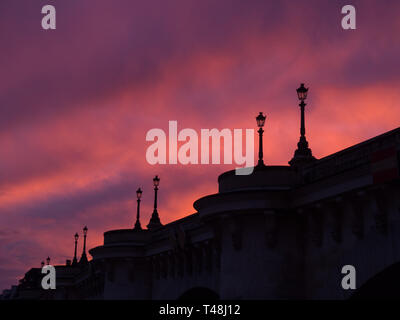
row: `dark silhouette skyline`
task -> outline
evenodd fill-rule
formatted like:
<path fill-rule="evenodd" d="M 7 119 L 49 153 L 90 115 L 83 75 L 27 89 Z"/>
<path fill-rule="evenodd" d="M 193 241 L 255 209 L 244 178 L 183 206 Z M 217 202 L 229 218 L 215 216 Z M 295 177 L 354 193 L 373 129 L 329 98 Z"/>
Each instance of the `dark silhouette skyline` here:
<path fill-rule="evenodd" d="M 258 161 L 251 175 L 237 175 L 235 170 L 225 172 L 218 177 L 218 193 L 204 196 L 193 203 L 196 213 L 163 225 L 160 220 L 157 198 L 160 182 L 158 175 L 153 178 L 154 194 L 153 212 L 145 230 L 141 228 L 140 215 L 141 187 L 136 190 L 137 202 L 136 222 L 132 228 L 105 231 L 103 244 L 88 250 L 93 258 L 89 263 L 86 252 L 87 226 L 83 228 L 83 251 L 78 264 L 76 254 L 79 235 L 75 234 L 73 263 L 68 259 L 65 264 L 56 266 L 58 287 L 53 291 L 42 290 L 40 268 L 31 268 L 20 281 L 18 286 L 3 292 L 2 299 L 55 299 L 59 300 L 94 299 L 176 299 L 180 300 L 219 299 L 335 299 L 397 298 L 399 280 L 396 275 L 400 258 L 393 249 L 400 241 L 396 230 L 399 226 L 398 212 L 400 203 L 396 196 L 400 188 L 400 127 L 394 130 L 321 159 L 314 158 L 310 149 L 300 143 L 305 141 L 304 101 L 308 91 L 302 83 L 297 91 L 301 109 L 300 140 L 293 159 L 287 165 L 275 166 L 265 165 L 263 159 L 263 129 L 266 118 L 261 111 L 256 118 L 259 136 Z M 343 269 L 348 265 L 355 271 L 353 289 L 348 291 L 343 284 Z M 379 251 L 381 255 L 369 255 L 370 250 Z M 47 257 L 47 266 L 52 260 Z M 330 263 L 320 263 L 328 259 Z"/>

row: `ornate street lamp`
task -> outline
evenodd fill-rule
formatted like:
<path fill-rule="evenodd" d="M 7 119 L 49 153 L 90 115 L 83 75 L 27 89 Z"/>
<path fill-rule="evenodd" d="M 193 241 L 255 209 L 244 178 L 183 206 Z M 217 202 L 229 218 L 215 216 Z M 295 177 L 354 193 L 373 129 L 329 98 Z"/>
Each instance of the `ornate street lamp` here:
<path fill-rule="evenodd" d="M 296 90 L 298 95 L 298 99 L 302 101 L 303 101 L 307 98 L 308 90 L 310 88 L 305 88 L 304 85 L 304 83 L 301 83 L 300 87 L 297 89 Z"/>
<path fill-rule="evenodd" d="M 74 256 L 72 265 L 76 265 L 78 263 L 77 258 L 77 244 L 79 236 L 77 232 L 74 236 L 75 244 L 74 252 Z"/>
<path fill-rule="evenodd" d="M 298 98 L 300 101 L 301 116 L 300 135 L 300 139 L 298 143 L 298 147 L 292 159 L 289 163 L 292 166 L 298 166 L 305 163 L 316 160 L 312 155 L 312 150 L 308 147 L 308 143 L 305 136 L 305 107 L 306 105 L 304 101 L 307 99 L 308 91 L 309 89 L 304 86 L 304 83 L 301 83 L 300 87 L 296 90 Z"/>
<path fill-rule="evenodd" d="M 86 253 L 86 241 L 88 229 L 86 225 L 83 229 L 84 240 L 83 249 L 82 255 L 80 260 L 79 262 L 80 264 L 87 263 L 88 261 Z"/>
<path fill-rule="evenodd" d="M 162 226 L 158 213 L 157 208 L 157 196 L 158 188 L 160 180 L 157 175 L 153 178 L 154 191 L 155 191 L 154 205 L 154 209 L 149 223 L 147 226 L 148 229 L 151 229 L 156 228 Z"/>
<path fill-rule="evenodd" d="M 153 179 L 153 184 L 156 189 L 159 185 L 160 179 L 159 180 L 158 175 L 156 175 Z"/>
<path fill-rule="evenodd" d="M 86 225 L 83 229 L 84 239 L 84 243 L 83 250 L 84 254 L 86 251 L 86 241 L 88 229 Z"/>
<path fill-rule="evenodd" d="M 153 178 L 154 192 L 155 190 L 154 206 L 154 212 L 156 212 L 158 216 L 157 208 L 157 198 L 158 188 L 160 180 L 157 175 Z"/>
<path fill-rule="evenodd" d="M 301 109 L 301 125 L 300 132 L 302 137 L 305 137 L 305 115 L 304 115 L 306 103 L 305 105 L 304 100 L 306 100 L 308 92 L 308 88 L 305 88 L 303 83 L 301 83 L 300 87 L 296 90 L 297 92 L 298 98 L 301 102 L 299 105 Z"/>
<path fill-rule="evenodd" d="M 262 138 L 264 131 L 262 128 L 264 127 L 266 116 L 265 117 L 261 111 L 257 117 L 256 116 L 257 125 L 259 128 L 258 132 L 259 134 L 259 155 L 258 166 L 264 166 L 263 157 L 263 145 Z"/>
<path fill-rule="evenodd" d="M 140 222 L 140 204 L 142 193 L 142 191 L 139 187 L 136 192 L 137 196 L 137 217 L 135 225 L 134 230 L 142 230 Z"/>

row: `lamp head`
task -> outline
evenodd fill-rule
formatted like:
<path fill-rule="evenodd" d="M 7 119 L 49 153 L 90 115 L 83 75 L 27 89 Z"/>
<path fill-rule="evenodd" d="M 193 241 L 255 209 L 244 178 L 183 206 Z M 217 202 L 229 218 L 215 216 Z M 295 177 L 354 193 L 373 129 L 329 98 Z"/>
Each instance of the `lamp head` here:
<path fill-rule="evenodd" d="M 257 126 L 261 128 L 264 126 L 266 118 L 266 115 L 265 117 L 261 111 L 257 117 L 256 116 Z"/>
<path fill-rule="evenodd" d="M 136 192 L 137 196 L 138 201 L 140 199 L 142 195 L 142 191 L 141 188 L 138 188 Z"/>
<path fill-rule="evenodd" d="M 159 186 L 160 178 L 159 180 L 158 175 L 156 175 L 153 179 L 153 183 L 155 187 L 158 187 Z"/>
<path fill-rule="evenodd" d="M 304 101 L 307 97 L 308 92 L 308 88 L 305 88 L 304 83 L 301 83 L 300 87 L 296 90 L 297 92 L 298 98 L 300 101 Z"/>

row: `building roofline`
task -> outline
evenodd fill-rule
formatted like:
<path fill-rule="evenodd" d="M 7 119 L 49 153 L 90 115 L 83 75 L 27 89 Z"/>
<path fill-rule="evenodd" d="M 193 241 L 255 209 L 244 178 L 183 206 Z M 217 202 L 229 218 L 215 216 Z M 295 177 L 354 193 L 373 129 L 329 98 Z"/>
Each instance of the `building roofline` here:
<path fill-rule="evenodd" d="M 318 161 L 312 164 L 306 166 L 309 167 L 318 166 L 318 164 L 322 161 L 330 160 L 330 159 L 335 157 L 352 151 L 360 148 L 361 147 L 365 146 L 382 139 L 391 136 L 391 135 L 400 134 L 400 127 L 394 129 L 369 139 L 343 149 L 331 154 L 319 159 L 318 160 Z"/>

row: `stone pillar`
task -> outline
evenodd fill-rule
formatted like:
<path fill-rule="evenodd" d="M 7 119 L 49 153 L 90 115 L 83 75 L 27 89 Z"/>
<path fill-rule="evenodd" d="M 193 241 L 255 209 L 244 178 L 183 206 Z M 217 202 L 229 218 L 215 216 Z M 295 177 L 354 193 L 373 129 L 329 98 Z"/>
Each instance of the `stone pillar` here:
<path fill-rule="evenodd" d="M 343 200 L 341 197 L 337 197 L 332 201 L 327 204 L 327 209 L 329 213 L 329 221 L 328 225 L 330 225 L 331 231 L 331 236 L 333 240 L 337 243 L 341 243 L 342 242 L 343 232 Z"/>
<path fill-rule="evenodd" d="M 380 188 L 371 192 L 371 199 L 374 217 L 376 229 L 382 234 L 386 235 L 388 231 L 388 220 L 389 216 L 388 203 L 391 201 L 387 197 L 384 188 Z"/>
<path fill-rule="evenodd" d="M 362 239 L 364 236 L 364 214 L 365 208 L 366 194 L 362 190 L 351 196 L 351 207 L 352 211 L 351 224 L 352 233 L 359 239 Z"/>
<path fill-rule="evenodd" d="M 229 231 L 231 234 L 232 243 L 233 247 L 236 251 L 240 251 L 242 249 L 243 233 L 243 226 L 244 222 L 241 218 L 237 217 L 232 217 L 234 218 L 226 218 L 226 223 L 228 226 Z"/>
<path fill-rule="evenodd" d="M 323 222 L 324 218 L 323 215 L 322 206 L 319 204 L 313 206 L 308 209 L 309 213 L 309 215 L 308 213 L 310 229 L 309 227 L 311 241 L 318 247 L 322 246 L 323 240 Z"/>
<path fill-rule="evenodd" d="M 273 248 L 277 245 L 278 235 L 278 220 L 275 212 L 271 210 L 272 211 L 265 211 L 264 213 L 265 225 L 265 239 L 266 245 L 269 249 Z"/>

